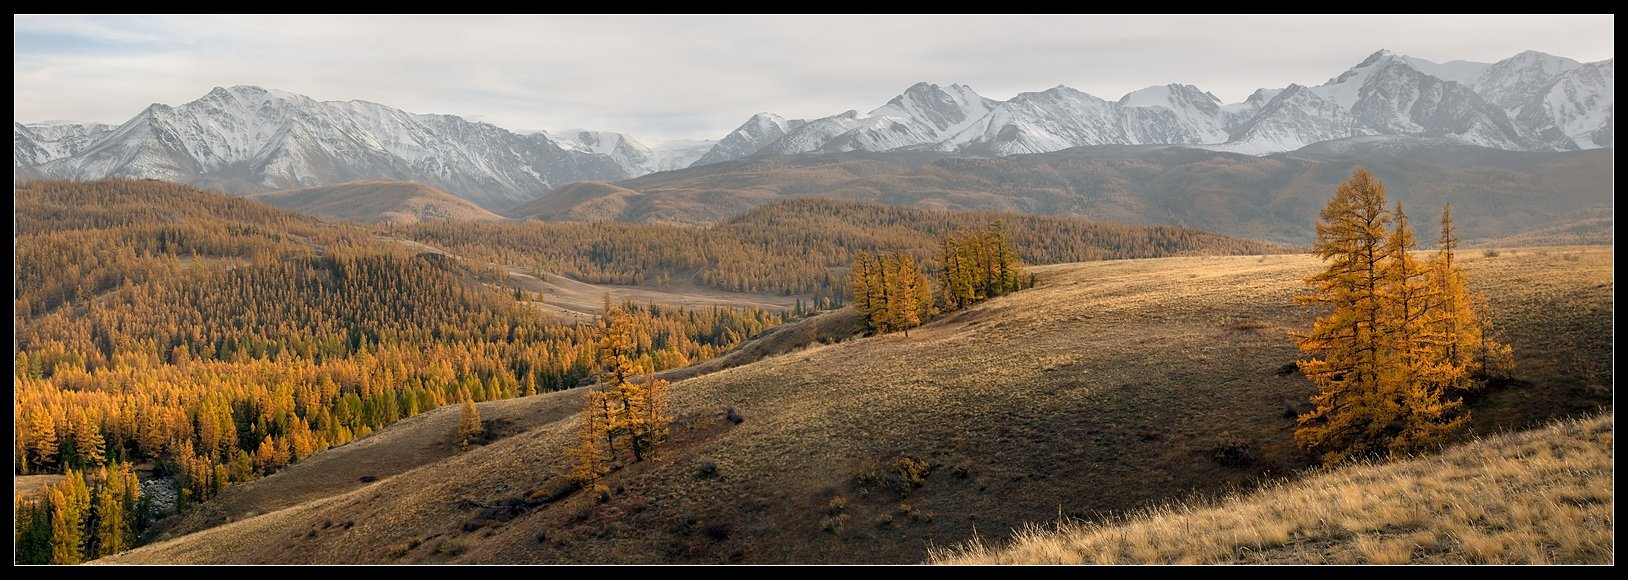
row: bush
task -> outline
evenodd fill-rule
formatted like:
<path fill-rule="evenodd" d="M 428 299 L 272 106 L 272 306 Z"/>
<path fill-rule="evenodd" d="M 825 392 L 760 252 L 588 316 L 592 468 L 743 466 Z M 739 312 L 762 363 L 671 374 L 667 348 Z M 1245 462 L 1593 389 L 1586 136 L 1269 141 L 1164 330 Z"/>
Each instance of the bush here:
<path fill-rule="evenodd" d="M 829 515 L 838 515 L 844 511 L 848 504 L 848 500 L 843 496 L 837 496 L 828 503 L 827 510 Z"/>
<path fill-rule="evenodd" d="M 872 486 L 894 490 L 901 497 L 905 497 L 924 484 L 926 478 L 932 467 L 929 463 L 923 460 L 907 456 L 902 456 L 888 468 L 877 470 L 868 470 L 857 474 L 856 481 L 861 497 L 867 496 Z"/>

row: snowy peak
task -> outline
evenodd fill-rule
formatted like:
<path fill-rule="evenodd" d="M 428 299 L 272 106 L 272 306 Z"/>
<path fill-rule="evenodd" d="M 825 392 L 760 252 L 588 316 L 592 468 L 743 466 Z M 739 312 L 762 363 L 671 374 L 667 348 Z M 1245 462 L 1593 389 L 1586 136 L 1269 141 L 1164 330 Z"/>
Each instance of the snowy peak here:
<path fill-rule="evenodd" d="M 1381 50 L 1374 53 L 1352 68 L 1312 89 L 1318 96 L 1342 108 L 1350 109 L 1361 96 L 1361 90 L 1375 72 L 1397 64 L 1408 67 L 1405 61 L 1399 60 L 1395 54 L 1387 50 Z"/>
<path fill-rule="evenodd" d="M 1159 86 L 1153 86 L 1126 94 L 1117 103 L 1123 107 L 1161 107 L 1173 110 L 1196 109 L 1214 113 L 1219 111 L 1222 103 L 1215 96 L 1192 85 L 1178 84 L 1170 84 Z"/>
<path fill-rule="evenodd" d="M 1336 103 L 1319 95 L 1315 90 L 1296 84 L 1291 84 L 1271 97 L 1254 116 L 1233 129 L 1231 141 L 1210 148 L 1220 150 L 1259 155 L 1294 150 L 1316 142 L 1346 137 L 1351 135 L 1349 114 Z M 1258 91 L 1257 96 L 1266 94 Z"/>
<path fill-rule="evenodd" d="M 1224 141 L 1229 137 L 1227 117 L 1218 98 L 1192 85 L 1170 84 L 1151 87 L 1127 94 L 1117 102 L 1125 117 L 1125 132 L 1138 143 L 1153 143 L 1199 144 Z"/>
<path fill-rule="evenodd" d="M 1614 58 L 1602 61 L 1584 64 L 1561 73 L 1528 102 L 1520 106 L 1515 120 L 1529 130 L 1537 138 L 1561 150 L 1602 148 L 1613 146 L 1614 108 Z"/>
<path fill-rule="evenodd" d="M 691 165 L 697 166 L 733 160 L 756 154 L 766 146 L 805 124 L 804 120 L 788 120 L 776 114 L 764 112 L 755 114 L 744 123 L 721 139 L 709 150 Z"/>
<path fill-rule="evenodd" d="M 870 112 L 868 116 L 877 117 L 882 116 L 914 121 L 931 128 L 935 135 L 956 131 L 972 121 L 988 113 L 998 102 L 983 97 L 966 85 L 954 84 L 947 87 L 922 82 L 913 85 L 881 107 Z"/>
<path fill-rule="evenodd" d="M 113 126 L 97 123 L 83 123 L 67 121 L 49 121 L 24 125 L 14 122 L 14 167 L 28 167 L 42 164 L 49 161 L 70 156 L 83 150 L 114 130 Z"/>
<path fill-rule="evenodd" d="M 1360 90 L 1360 98 L 1351 107 L 1352 123 L 1358 134 L 1394 134 L 1428 136 L 1457 135 L 1465 142 L 1476 145 L 1505 149 L 1522 149 L 1523 138 L 1503 110 L 1488 104 L 1466 85 L 1442 80 L 1417 70 L 1403 62 L 1394 62 L 1376 70 Z"/>
<path fill-rule="evenodd" d="M 518 135 L 485 123 L 473 123 L 451 115 L 416 115 L 366 101 L 320 102 L 301 95 L 249 86 L 217 87 L 199 99 L 174 107 L 155 104 L 72 155 L 38 164 L 39 172 L 53 177 L 90 179 L 111 176 L 149 177 L 179 181 L 205 182 L 243 193 L 371 178 L 414 180 L 452 191 L 488 209 L 503 209 L 541 195 L 556 185 L 584 179 L 619 179 L 631 176 L 608 155 L 565 149 L 543 135 Z"/>
<path fill-rule="evenodd" d="M 861 126 L 869 117 L 862 115 L 857 110 L 849 110 L 838 115 L 812 120 L 790 131 L 780 138 L 763 147 L 759 152 L 778 155 L 784 155 L 836 150 L 853 150 L 828 148 L 827 143 Z"/>
<path fill-rule="evenodd" d="M 557 137 L 556 142 L 568 148 L 578 151 L 607 156 L 616 162 L 629 176 L 646 174 L 656 171 L 654 153 L 649 147 L 626 135 L 616 132 L 577 129 L 550 135 Z"/>
<path fill-rule="evenodd" d="M 1576 61 L 1535 51 L 1527 51 L 1490 65 L 1470 81 L 1470 86 L 1489 101 L 1503 108 L 1513 116 L 1518 116 L 1521 108 L 1542 92 L 1563 73 L 1583 66 Z"/>

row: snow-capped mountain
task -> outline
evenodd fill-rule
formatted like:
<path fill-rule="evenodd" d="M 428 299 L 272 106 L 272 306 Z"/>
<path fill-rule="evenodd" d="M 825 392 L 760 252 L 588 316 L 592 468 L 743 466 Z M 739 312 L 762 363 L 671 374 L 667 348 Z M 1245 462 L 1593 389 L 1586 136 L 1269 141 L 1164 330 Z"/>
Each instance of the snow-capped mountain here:
<path fill-rule="evenodd" d="M 1603 148 L 1613 146 L 1614 107 L 1614 59 L 1586 64 L 1561 74 L 1538 95 L 1520 109 L 1515 120 L 1538 138 L 1560 150 Z"/>
<path fill-rule="evenodd" d="M 1240 153 L 1260 155 L 1297 149 L 1316 142 L 1350 136 L 1348 116 L 1338 104 L 1307 87 L 1293 84 L 1272 96 L 1255 114 L 1231 130 L 1232 140 L 1209 148 Z"/>
<path fill-rule="evenodd" d="M 1316 87 L 1293 85 L 1277 94 L 1252 117 L 1232 128 L 1231 139 L 1212 148 L 1244 153 L 1261 154 L 1293 150 L 1312 143 L 1361 135 L 1452 136 L 1465 143 L 1497 148 L 1522 150 L 1534 148 L 1503 111 L 1489 104 L 1464 83 L 1442 79 L 1422 71 L 1421 67 L 1460 78 L 1477 73 L 1486 66 L 1456 61 L 1450 67 L 1381 50 L 1354 67 Z"/>
<path fill-rule="evenodd" d="M 718 142 L 701 140 L 678 140 L 663 142 L 648 146 L 631 136 L 615 132 L 574 129 L 550 135 L 556 142 L 580 151 L 609 156 L 630 176 L 636 176 L 688 167 L 713 147 Z"/>
<path fill-rule="evenodd" d="M 247 86 L 215 89 L 196 101 L 173 107 L 156 103 L 82 150 L 37 166 L 41 173 L 52 177 L 89 179 L 110 176 L 129 176 L 217 184 L 240 192 L 326 184 L 365 178 L 387 178 L 420 181 L 452 191 L 487 209 L 502 209 L 530 200 L 561 184 L 588 179 L 621 179 L 633 176 L 610 157 L 564 147 L 545 134 L 521 135 L 490 125 L 447 115 L 416 115 L 367 101 L 321 102 L 295 94 Z"/>
<path fill-rule="evenodd" d="M 964 129 L 989 113 L 999 103 L 979 95 L 969 87 L 957 84 L 946 87 L 925 83 L 917 83 L 884 105 L 869 112 L 859 125 L 826 141 L 818 150 L 828 152 L 857 151 L 882 151 L 927 148 Z"/>
<path fill-rule="evenodd" d="M 80 123 L 61 121 L 26 124 L 14 123 L 14 167 L 33 167 L 52 160 L 75 155 L 112 131 L 114 126 L 97 123 Z"/>
<path fill-rule="evenodd" d="M 1495 63 L 1456 61 L 1437 63 L 1381 50 L 1321 84 L 1258 89 L 1241 103 L 1226 104 L 1192 84 L 1150 86 L 1110 101 L 1064 86 L 992 101 L 964 85 L 916 84 L 866 114 L 854 110 L 805 122 L 761 112 L 718 141 L 679 141 L 646 145 L 628 134 L 587 130 L 523 134 L 449 115 L 419 115 L 364 101 L 320 102 L 300 95 L 248 86 L 216 89 L 198 100 L 177 106 L 154 104 L 120 126 L 61 122 L 14 123 L 14 168 L 20 177 L 90 178 L 132 176 L 204 183 L 242 193 L 371 178 L 415 180 L 461 195 L 487 209 L 500 210 L 537 198 L 558 186 L 579 180 L 612 180 L 766 154 L 925 150 L 980 155 L 1041 153 L 1088 145 L 1176 144 L 1251 154 L 1275 154 L 1334 139 L 1395 136 L 1446 140 L 1507 150 L 1550 151 L 1611 147 L 1614 127 L 1614 59 L 1589 63 L 1528 51 Z"/>
<path fill-rule="evenodd" d="M 1226 115 L 1220 99 L 1191 85 L 1172 84 L 1151 87 L 1130 93 L 1121 98 L 1116 104 L 1124 111 L 1127 134 L 1143 143 L 1173 143 L 1186 144 L 1211 143 L 1228 138 Z"/>
<path fill-rule="evenodd" d="M 738 139 L 730 146 L 728 159 L 758 154 L 925 149 L 981 155 L 999 155 L 1046 152 L 1080 146 L 1110 144 L 1183 144 L 1251 154 L 1284 153 L 1315 142 L 1369 135 L 1446 137 L 1468 144 L 1513 150 L 1564 150 L 1609 146 L 1613 114 L 1613 60 L 1586 65 L 1532 51 L 1493 64 L 1464 61 L 1434 62 L 1381 50 L 1320 85 L 1257 90 L 1242 103 L 1228 104 L 1192 85 L 1176 84 L 1148 87 L 1111 102 L 1062 85 L 1046 91 L 1019 94 L 1006 102 L 989 100 L 960 84 L 945 88 L 920 82 L 869 115 L 853 111 L 814 120 L 748 152 L 753 141 Z M 743 129 L 760 125 L 756 116 Z M 698 164 L 722 160 L 703 157 Z"/>
<path fill-rule="evenodd" d="M 843 113 L 810 121 L 790 131 L 785 135 L 771 142 L 756 153 L 762 153 L 784 155 L 818 152 L 822 150 L 828 142 L 836 139 L 846 133 L 867 124 L 870 119 L 855 110 L 850 110 Z"/>
<path fill-rule="evenodd" d="M 1077 146 L 1122 143 L 1130 141 L 1123 131 L 1118 105 L 1062 85 L 1039 93 L 1022 93 L 999 105 L 989 114 L 951 138 L 938 149 L 992 155 L 1003 155 L 1054 151 Z"/>
<path fill-rule="evenodd" d="M 1526 51 L 1483 68 L 1466 83 L 1485 99 L 1509 112 L 1512 117 L 1518 115 L 1521 108 L 1543 93 L 1548 86 L 1563 73 L 1583 66 L 1578 61 L 1533 51 Z"/>
<path fill-rule="evenodd" d="M 1560 150 L 1597 148 L 1611 146 L 1611 127 L 1614 115 L 1614 59 L 1585 64 L 1573 60 L 1532 51 L 1527 51 L 1486 67 L 1471 83 L 1471 87 L 1490 102 L 1502 108 L 1528 137 Z"/>
<path fill-rule="evenodd" d="M 806 121 L 800 119 L 788 120 L 778 115 L 764 112 L 756 114 L 724 137 L 691 165 L 698 166 L 733 160 L 756 154 L 766 146 L 802 126 Z"/>

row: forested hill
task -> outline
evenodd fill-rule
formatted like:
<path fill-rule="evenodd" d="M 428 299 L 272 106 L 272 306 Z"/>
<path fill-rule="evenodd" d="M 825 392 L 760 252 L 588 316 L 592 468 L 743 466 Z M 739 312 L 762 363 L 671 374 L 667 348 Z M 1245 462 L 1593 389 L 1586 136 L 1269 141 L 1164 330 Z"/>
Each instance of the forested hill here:
<path fill-rule="evenodd" d="M 160 181 L 111 180 L 92 182 L 18 182 L 14 188 L 16 235 L 15 474 L 63 473 L 92 495 L 119 488 L 116 465 L 148 464 L 179 485 L 181 508 L 442 404 L 514 397 L 583 383 L 598 363 L 595 325 L 563 324 L 532 307 L 536 297 L 510 288 L 499 269 L 379 237 L 361 226 L 328 224 L 250 201 Z M 781 314 L 756 308 L 713 307 L 694 311 L 630 304 L 641 362 L 658 371 L 704 360 L 781 321 Z M 84 529 L 84 541 L 31 528 L 20 533 L 18 562 L 70 562 L 117 552 L 148 521 L 128 511 L 129 527 L 94 528 L 113 513 L 72 499 L 86 496 L 66 488 L 67 505 L 18 504 L 19 515 L 48 513 L 54 508 L 74 517 L 72 525 L 51 524 L 53 530 Z M 78 548 L 53 550 L 59 539 Z"/>
<path fill-rule="evenodd" d="M 1222 236 L 1183 226 L 1133 225 L 1003 212 L 934 211 L 843 200 L 799 198 L 760 207 L 706 228 L 657 224 L 508 222 L 504 223 L 431 222 L 390 227 L 387 234 L 436 246 L 466 257 L 565 275 L 596 283 L 643 284 L 684 279 L 725 291 L 813 295 L 816 299 L 843 295 L 844 271 L 857 252 L 896 251 L 914 253 L 931 269 L 936 267 L 940 241 L 952 231 L 981 228 L 996 220 L 1006 222 L 1019 258 L 1033 265 L 1097 260 L 1198 255 L 1262 254 L 1289 250 L 1284 246 Z"/>

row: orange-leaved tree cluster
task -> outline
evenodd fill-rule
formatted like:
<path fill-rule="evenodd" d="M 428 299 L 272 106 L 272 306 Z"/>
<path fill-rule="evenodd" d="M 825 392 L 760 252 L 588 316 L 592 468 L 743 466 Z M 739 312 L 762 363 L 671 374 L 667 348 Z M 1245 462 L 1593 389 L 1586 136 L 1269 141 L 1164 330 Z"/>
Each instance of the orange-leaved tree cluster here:
<path fill-rule="evenodd" d="M 910 253 L 858 253 L 851 274 L 851 288 L 854 306 L 868 329 L 880 333 L 902 330 L 908 335 L 909 329 L 921 324 L 937 313 L 932 300 L 932 290 L 918 263 Z"/>
<path fill-rule="evenodd" d="M 638 376 L 648 372 L 639 357 L 637 329 L 626 312 L 618 307 L 608 307 L 601 321 L 601 338 L 598 344 L 603 362 L 602 386 L 590 388 L 585 392 L 579 443 L 571 452 L 576 462 L 570 478 L 581 483 L 591 482 L 610 472 L 622 461 L 638 462 L 650 457 L 655 447 L 665 440 L 672 417 L 667 414 L 668 381 L 649 376 L 642 383 L 637 381 Z"/>
<path fill-rule="evenodd" d="M 90 472 L 68 469 L 62 479 L 43 488 L 39 499 L 26 499 L 20 495 L 15 499 L 15 562 L 19 564 L 73 564 L 114 554 L 134 546 L 141 531 L 145 529 L 150 520 L 149 505 L 143 501 L 140 484 L 130 464 L 115 462 Z"/>
<path fill-rule="evenodd" d="M 946 236 L 940 243 L 941 257 L 935 290 L 913 255 L 901 252 L 883 253 L 857 253 L 851 272 L 850 285 L 854 305 L 867 329 L 879 333 L 903 330 L 907 337 L 909 329 L 924 323 L 940 313 L 958 310 L 980 301 L 1030 287 L 1035 281 L 1025 270 L 1013 247 L 1004 222 L 995 220 L 984 230 L 963 230 Z"/>
<path fill-rule="evenodd" d="M 1429 263 L 1420 263 L 1413 254 L 1417 244 L 1401 203 L 1387 211 L 1384 183 L 1360 167 L 1339 187 L 1321 215 L 1313 250 L 1327 266 L 1305 280 L 1312 291 L 1296 297 L 1296 302 L 1323 305 L 1328 313 L 1317 318 L 1310 332 L 1296 337 L 1301 351 L 1320 357 L 1297 361 L 1301 372 L 1319 388 L 1311 400 L 1314 409 L 1300 416 L 1295 441 L 1329 465 L 1356 457 L 1411 453 L 1436 448 L 1469 420 L 1461 395 L 1482 385 L 1488 376 L 1509 371 L 1509 349 L 1491 338 L 1491 325 L 1475 311 L 1460 268 L 1453 262 L 1456 239 L 1452 236 L 1450 210 L 1443 210 L 1441 245 Z"/>

